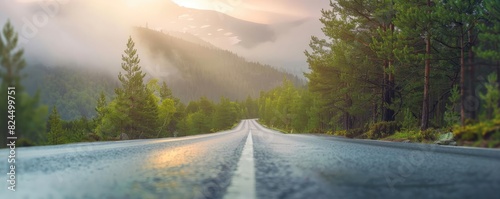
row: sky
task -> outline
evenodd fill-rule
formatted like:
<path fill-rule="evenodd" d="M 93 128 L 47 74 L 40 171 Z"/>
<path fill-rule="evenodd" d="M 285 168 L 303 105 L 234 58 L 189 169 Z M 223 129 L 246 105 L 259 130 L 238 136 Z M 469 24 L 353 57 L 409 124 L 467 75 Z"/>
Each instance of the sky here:
<path fill-rule="evenodd" d="M 25 50 L 28 61 L 39 62 L 48 65 L 75 65 L 81 67 L 99 67 L 116 71 L 120 67 L 121 57 L 127 39 L 132 33 L 131 28 L 135 26 L 145 26 L 158 30 L 188 32 L 199 35 L 201 29 L 208 30 L 210 26 L 226 38 L 215 37 L 212 32 L 204 33 L 200 37 L 218 47 L 232 51 L 252 61 L 257 61 L 298 74 L 307 69 L 306 59 L 303 53 L 308 47 L 311 35 L 322 36 L 320 19 L 322 8 L 328 9 L 329 2 L 324 0 L 170 0 L 29 0 L 0 0 L 0 23 L 2 27 L 8 17 L 20 34 L 20 44 Z M 217 24 L 208 24 L 199 23 L 187 25 L 182 23 L 201 19 L 193 18 L 193 11 L 178 7 L 217 11 L 221 19 L 215 20 Z M 272 38 L 254 38 L 241 32 L 246 27 L 234 27 L 248 23 L 267 25 L 272 33 Z M 245 40 L 259 41 L 246 46 L 238 45 L 238 41 Z M 142 57 L 144 65 L 152 65 L 146 56 Z M 195 28 L 198 32 L 190 31 Z"/>

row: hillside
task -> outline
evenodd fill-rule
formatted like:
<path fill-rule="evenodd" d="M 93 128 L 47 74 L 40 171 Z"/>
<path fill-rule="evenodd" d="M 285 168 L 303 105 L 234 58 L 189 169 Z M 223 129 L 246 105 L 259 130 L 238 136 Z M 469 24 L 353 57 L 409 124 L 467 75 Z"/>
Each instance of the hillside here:
<path fill-rule="evenodd" d="M 302 84 L 297 78 L 289 74 L 281 72 L 269 66 L 247 61 L 233 53 L 198 43 L 194 43 L 145 28 L 138 28 L 134 39 L 150 52 L 139 52 L 143 61 L 141 65 L 150 78 L 156 78 L 162 81 L 166 81 L 174 94 L 186 103 L 204 96 L 212 100 L 218 101 L 222 95 L 232 100 L 243 100 L 248 96 L 257 97 L 261 91 L 267 91 L 280 84 L 284 77 L 288 78 L 297 84 Z M 87 68 L 75 67 L 51 67 L 32 64 L 26 68 L 24 72 L 28 77 L 23 82 L 29 93 L 34 94 L 38 88 L 40 92 L 41 103 L 51 107 L 55 105 L 58 109 L 63 119 L 76 119 L 83 116 L 89 118 L 95 116 L 96 99 L 102 90 L 109 96 L 114 94 L 113 90 L 118 86 L 117 74 Z M 154 60 L 158 65 L 150 68 L 146 60 Z"/>
<path fill-rule="evenodd" d="M 137 28 L 135 36 L 137 43 L 149 50 L 151 57 L 155 62 L 156 66 L 152 70 L 154 71 L 152 75 L 159 79 L 168 83 L 172 89 L 174 94 L 180 97 L 182 101 L 187 101 L 197 99 L 201 96 L 207 96 L 209 99 L 218 100 L 222 95 L 234 100 L 242 100 L 248 96 L 257 97 L 260 92 L 271 89 L 280 84 L 285 77 L 297 84 L 302 84 L 300 80 L 294 76 L 277 70 L 269 66 L 247 61 L 243 58 L 229 51 L 203 45 L 197 44 L 162 33 L 144 28 Z M 166 75 L 158 75 L 162 73 Z"/>

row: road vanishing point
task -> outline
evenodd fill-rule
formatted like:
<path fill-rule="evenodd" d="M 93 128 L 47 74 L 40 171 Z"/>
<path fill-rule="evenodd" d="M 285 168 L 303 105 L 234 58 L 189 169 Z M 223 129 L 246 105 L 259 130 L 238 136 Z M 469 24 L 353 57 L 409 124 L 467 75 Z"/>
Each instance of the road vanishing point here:
<path fill-rule="evenodd" d="M 349 198 L 499 198 L 500 184 L 500 150 L 442 146 L 426 144 L 404 143 L 349 139 L 331 136 L 284 134 L 263 127 L 254 120 L 244 120 L 232 130 L 209 134 L 176 138 L 85 143 L 62 145 L 18 148 L 16 154 L 16 192 L 9 191 L 7 182 L 2 180 L 4 186 L 0 190 L 0 199 L 64 199 L 69 198 L 102 199 L 153 198 L 178 199 L 190 198 L 201 199 L 210 198 L 239 199 L 310 198 L 314 199 Z M 7 180 L 8 164 L 6 158 L 1 171 Z M 1 157 L 8 157 L 9 149 L 1 149 Z"/>

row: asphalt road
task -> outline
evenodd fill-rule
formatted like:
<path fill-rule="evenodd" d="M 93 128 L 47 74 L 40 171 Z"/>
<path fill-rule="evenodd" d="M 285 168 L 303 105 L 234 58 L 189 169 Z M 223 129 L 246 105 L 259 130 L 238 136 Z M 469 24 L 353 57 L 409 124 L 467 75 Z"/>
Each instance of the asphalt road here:
<path fill-rule="evenodd" d="M 16 192 L 8 191 L 6 182 L 8 169 L 7 158 L 9 151 L 5 149 L 0 150 L 0 155 L 4 161 L 1 171 L 4 175 L 1 185 L 0 199 L 31 198 L 226 198 L 261 198 L 265 199 L 282 198 L 500 198 L 500 150 L 477 149 L 406 143 L 394 143 L 375 141 L 344 139 L 336 137 L 305 135 L 286 135 L 262 127 L 254 120 L 244 120 L 233 130 L 211 134 L 178 138 L 73 144 L 54 146 L 21 148 L 17 149 L 16 170 Z"/>

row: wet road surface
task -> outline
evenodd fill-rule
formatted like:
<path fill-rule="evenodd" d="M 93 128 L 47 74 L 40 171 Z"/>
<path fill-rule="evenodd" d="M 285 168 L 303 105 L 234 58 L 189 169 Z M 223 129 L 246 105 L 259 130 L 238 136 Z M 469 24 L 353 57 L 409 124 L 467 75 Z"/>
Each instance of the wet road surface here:
<path fill-rule="evenodd" d="M 67 145 L 21 148 L 17 148 L 16 171 L 16 192 L 12 192 L 7 189 L 8 166 L 6 158 L 1 169 L 4 174 L 3 186 L 0 190 L 0 198 L 178 198 L 380 198 L 498 198 L 500 187 L 500 150 L 477 149 L 406 143 L 393 143 L 377 141 L 357 140 L 325 136 L 282 134 L 265 128 L 253 120 L 244 120 L 234 129 L 218 133 L 178 138 L 71 144 Z M 0 152 L 1 157 L 7 158 L 9 151 L 3 148 Z"/>

